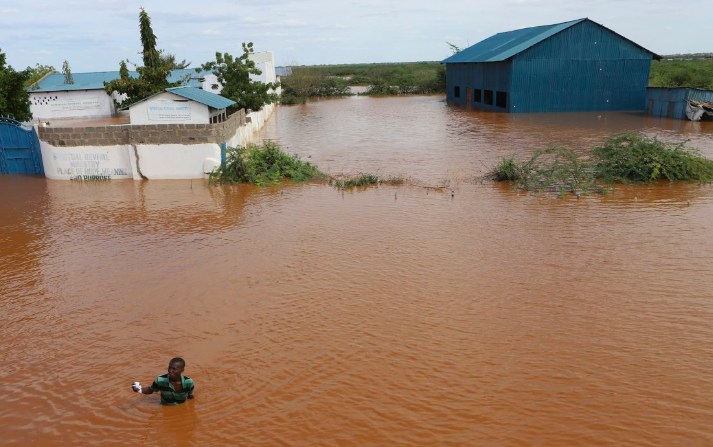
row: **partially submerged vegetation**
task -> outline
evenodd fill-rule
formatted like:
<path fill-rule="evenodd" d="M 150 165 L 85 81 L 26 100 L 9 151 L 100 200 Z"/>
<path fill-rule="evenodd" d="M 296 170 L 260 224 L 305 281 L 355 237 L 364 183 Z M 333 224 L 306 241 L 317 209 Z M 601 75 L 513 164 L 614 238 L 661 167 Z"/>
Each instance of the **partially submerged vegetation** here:
<path fill-rule="evenodd" d="M 339 189 L 351 189 L 357 187 L 363 187 L 373 185 L 383 184 L 395 186 L 396 185 L 401 185 L 405 183 L 405 178 L 397 176 L 383 177 L 376 174 L 361 173 L 351 176 L 329 176 L 328 181 L 329 185 Z"/>
<path fill-rule="evenodd" d="M 221 183 L 225 184 L 248 183 L 262 186 L 275 185 L 286 179 L 301 182 L 313 179 L 323 178 L 325 176 L 314 165 L 303 161 L 296 155 L 291 155 L 281 150 L 278 144 L 272 141 L 266 141 L 262 146 L 252 145 L 236 148 L 228 148 L 225 161 L 217 170 L 210 174 L 210 183 Z"/>
<path fill-rule="evenodd" d="M 697 150 L 687 147 L 682 143 L 665 143 L 656 138 L 634 133 L 625 133 L 609 137 L 602 146 L 594 148 L 591 152 L 579 155 L 569 149 L 558 147 L 537 151 L 529 160 L 522 162 L 515 160 L 515 156 L 504 157 L 487 176 L 496 181 L 508 181 L 523 189 L 542 192 L 549 191 L 556 191 L 561 195 L 568 193 L 587 195 L 594 193 L 606 193 L 606 187 L 618 183 L 641 183 L 659 180 L 699 182 L 705 183 L 713 181 L 713 160 L 702 157 Z"/>
<path fill-rule="evenodd" d="M 209 184 L 235 184 L 246 183 L 261 186 L 275 185 L 287 180 L 302 182 L 313 180 L 323 181 L 339 189 L 348 189 L 380 184 L 395 185 L 403 185 L 405 181 L 404 177 L 392 176 L 385 177 L 377 174 L 361 173 L 354 175 L 327 175 L 321 172 L 316 166 L 301 160 L 299 156 L 295 154 L 291 155 L 283 151 L 275 141 L 265 141 L 262 146 L 250 145 L 246 147 L 228 148 L 226 154 L 226 161 L 209 175 Z"/>

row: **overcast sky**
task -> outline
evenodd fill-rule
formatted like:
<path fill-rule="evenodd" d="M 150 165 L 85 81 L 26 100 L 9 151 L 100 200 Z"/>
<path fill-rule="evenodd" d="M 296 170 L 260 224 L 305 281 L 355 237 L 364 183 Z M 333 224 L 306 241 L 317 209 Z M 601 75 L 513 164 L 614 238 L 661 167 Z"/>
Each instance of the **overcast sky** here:
<path fill-rule="evenodd" d="M 118 70 L 121 58 L 139 62 L 138 12 L 144 5 L 152 20 L 159 47 L 190 61 L 196 66 L 211 59 L 216 51 L 238 53 L 241 41 L 253 41 L 257 51 L 274 50 L 277 65 L 282 65 L 441 60 L 450 54 L 446 41 L 465 47 L 498 32 L 589 17 L 656 53 L 713 52 L 713 21 L 713 0 L 664 1 L 594 0 L 528 0 L 386 1 L 356 0 L 344 2 L 321 0 L 190 1 L 176 0 L 72 0 L 66 1 L 0 0 L 0 47 L 7 55 L 8 62 L 17 69 L 40 63 L 60 68 L 66 58 L 74 72 Z"/>

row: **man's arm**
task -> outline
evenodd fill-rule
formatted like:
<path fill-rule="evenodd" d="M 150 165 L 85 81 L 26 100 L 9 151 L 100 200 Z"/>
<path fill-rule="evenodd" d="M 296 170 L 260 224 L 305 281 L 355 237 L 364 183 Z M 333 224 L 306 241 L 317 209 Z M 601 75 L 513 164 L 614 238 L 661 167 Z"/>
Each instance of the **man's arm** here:
<path fill-rule="evenodd" d="M 152 394 L 156 391 L 158 391 L 158 386 L 155 380 L 150 387 L 142 387 L 141 391 L 140 392 L 142 394 L 148 395 Z M 132 385 L 132 390 L 135 392 L 139 392 L 138 388 L 134 387 L 134 385 Z"/>

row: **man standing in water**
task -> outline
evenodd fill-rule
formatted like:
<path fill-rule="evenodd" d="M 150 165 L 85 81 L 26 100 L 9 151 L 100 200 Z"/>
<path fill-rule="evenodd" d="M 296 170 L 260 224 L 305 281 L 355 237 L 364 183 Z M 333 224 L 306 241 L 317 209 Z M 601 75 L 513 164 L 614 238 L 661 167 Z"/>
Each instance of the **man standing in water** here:
<path fill-rule="evenodd" d="M 172 358 L 169 363 L 167 374 L 157 376 L 150 387 L 142 389 L 138 381 L 132 385 L 133 391 L 148 395 L 158 391 L 161 393 L 161 404 L 166 405 L 177 405 L 183 403 L 188 399 L 193 399 L 194 385 L 193 380 L 187 377 L 182 374 L 185 367 L 185 361 L 181 358 Z"/>

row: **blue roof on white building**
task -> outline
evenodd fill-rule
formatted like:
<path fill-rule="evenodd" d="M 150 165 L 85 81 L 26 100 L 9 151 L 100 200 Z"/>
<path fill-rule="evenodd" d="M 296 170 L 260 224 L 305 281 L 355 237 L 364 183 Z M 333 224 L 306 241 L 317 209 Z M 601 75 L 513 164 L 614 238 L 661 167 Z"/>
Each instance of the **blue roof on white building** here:
<path fill-rule="evenodd" d="M 175 87 L 173 88 L 167 88 L 166 91 L 203 104 L 216 109 L 224 109 L 237 103 L 232 100 L 211 92 L 206 91 L 202 89 L 193 87 Z"/>
<path fill-rule="evenodd" d="M 134 103 L 121 109 L 124 110 L 129 109 L 135 105 L 151 99 L 152 98 L 164 92 L 168 92 L 182 97 L 208 106 L 217 109 L 224 109 L 236 104 L 236 102 L 224 97 L 204 90 L 200 88 L 183 86 L 184 87 L 177 87 L 169 88 Z"/>
<path fill-rule="evenodd" d="M 110 71 L 106 72 L 72 73 L 74 84 L 66 84 L 64 74 L 60 73 L 54 73 L 47 76 L 40 81 L 37 89 L 28 89 L 29 92 L 42 92 L 65 91 L 88 90 L 104 90 L 104 82 L 109 82 L 120 78 L 120 71 Z M 197 87 L 201 86 L 200 79 L 212 72 L 206 71 L 198 73 L 193 69 L 178 69 L 172 71 L 167 79 L 169 83 L 183 82 L 185 86 Z M 135 71 L 130 71 L 129 76 L 133 78 L 137 78 L 139 74 Z"/>

